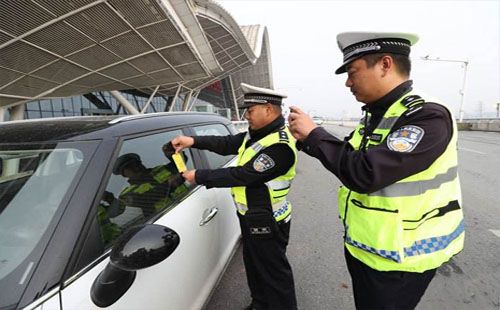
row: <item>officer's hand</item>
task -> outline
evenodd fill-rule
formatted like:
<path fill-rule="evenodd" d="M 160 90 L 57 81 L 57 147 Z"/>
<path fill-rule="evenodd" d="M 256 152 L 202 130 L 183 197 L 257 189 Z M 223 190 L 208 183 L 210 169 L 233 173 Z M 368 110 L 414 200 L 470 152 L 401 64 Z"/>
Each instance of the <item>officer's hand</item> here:
<path fill-rule="evenodd" d="M 182 177 L 187 181 L 194 184 L 195 182 L 196 184 L 195 176 L 196 170 L 188 170 L 183 172 L 182 173 Z"/>
<path fill-rule="evenodd" d="M 181 135 L 170 141 L 176 152 L 178 153 L 184 149 L 187 148 L 191 147 L 194 143 L 194 138 Z M 165 149 L 165 144 L 164 147 Z"/>
<path fill-rule="evenodd" d="M 302 142 L 305 140 L 312 130 L 316 128 L 317 126 L 311 118 L 305 113 L 297 107 L 293 106 L 290 109 L 290 114 L 288 117 L 289 124 L 289 128 L 293 136 L 298 140 Z"/>

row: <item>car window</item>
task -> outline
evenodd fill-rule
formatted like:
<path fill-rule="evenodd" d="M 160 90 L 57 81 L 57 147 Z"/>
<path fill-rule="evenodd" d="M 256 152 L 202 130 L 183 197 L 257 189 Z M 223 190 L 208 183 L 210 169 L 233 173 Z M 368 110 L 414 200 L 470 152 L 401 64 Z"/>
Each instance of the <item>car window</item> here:
<path fill-rule="evenodd" d="M 225 136 L 231 134 L 225 126 L 221 124 L 210 124 L 212 125 L 207 125 L 194 127 L 195 135 L 202 136 L 212 135 L 215 136 Z M 226 155 L 224 156 L 207 150 L 203 150 L 207 158 L 210 168 L 214 169 L 222 167 L 234 157 L 234 155 Z"/>
<path fill-rule="evenodd" d="M 36 145 L 0 146 L 0 164 L 1 168 L 0 177 L 0 288 L 0 308 L 11 306 L 17 302 L 29 281 L 45 249 L 45 244 L 56 225 L 77 180 L 90 158 L 95 147 L 88 143 L 81 143 L 67 143 Z"/>
<path fill-rule="evenodd" d="M 182 178 L 171 158 L 172 153 L 165 154 L 162 150 L 162 146 L 177 136 L 182 134 L 181 129 L 127 140 L 122 144 L 119 154 L 113 165 L 113 171 L 99 206 L 97 217 L 100 226 L 101 238 L 105 247 L 109 247 L 116 238 L 130 226 L 144 223 L 159 212 L 172 205 L 187 193 L 192 186 Z M 188 170 L 194 168 L 192 157 L 188 150 L 184 150 L 182 154 Z"/>

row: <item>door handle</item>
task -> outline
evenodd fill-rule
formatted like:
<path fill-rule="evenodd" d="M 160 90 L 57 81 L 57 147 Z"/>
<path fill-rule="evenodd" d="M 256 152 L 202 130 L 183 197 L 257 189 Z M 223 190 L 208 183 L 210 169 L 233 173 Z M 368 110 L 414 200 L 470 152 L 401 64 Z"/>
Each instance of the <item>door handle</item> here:
<path fill-rule="evenodd" d="M 206 224 L 213 219 L 218 212 L 218 208 L 216 207 L 212 207 L 214 208 L 211 208 L 207 215 L 205 210 L 204 215 L 204 216 L 202 220 L 200 221 L 199 226 L 202 226 Z"/>

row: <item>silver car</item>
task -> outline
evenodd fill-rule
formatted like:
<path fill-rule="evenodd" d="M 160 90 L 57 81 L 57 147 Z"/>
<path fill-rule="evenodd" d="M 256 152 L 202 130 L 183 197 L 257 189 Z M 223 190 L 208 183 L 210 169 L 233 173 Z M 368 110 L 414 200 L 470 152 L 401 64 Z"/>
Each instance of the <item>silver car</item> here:
<path fill-rule="evenodd" d="M 83 117 L 12 122 L 0 124 L 0 309 L 168 309 L 201 309 L 217 283 L 237 244 L 240 232 L 229 188 L 210 189 L 185 182 L 172 162 L 171 155 L 161 147 L 178 135 L 225 135 L 237 133 L 235 127 L 226 119 L 212 114 L 194 113 L 166 113 L 124 117 Z M 232 165 L 236 157 L 218 155 L 208 151 L 192 149 L 183 151 L 183 158 L 188 169 L 215 168 Z"/>

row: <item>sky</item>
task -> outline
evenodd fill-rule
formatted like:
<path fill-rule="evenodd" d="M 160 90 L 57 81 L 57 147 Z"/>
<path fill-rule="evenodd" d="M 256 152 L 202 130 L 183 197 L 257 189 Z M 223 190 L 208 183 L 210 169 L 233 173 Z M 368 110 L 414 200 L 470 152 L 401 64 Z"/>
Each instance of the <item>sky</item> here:
<path fill-rule="evenodd" d="M 325 0 L 321 1 L 259 0 L 215 0 L 227 10 L 240 25 L 265 24 L 269 33 L 275 90 L 288 94 L 285 106 L 297 105 L 312 116 L 318 115 L 334 119 L 360 117 L 362 104 L 356 101 L 345 84 L 346 74 L 335 75 L 334 71 L 342 62 L 342 55 L 336 43 L 336 35 L 341 32 L 359 31 L 408 32 L 419 34 L 420 39 L 412 48 L 411 56 L 412 66 L 411 78 L 414 82 L 413 87 L 439 99 L 450 107 L 455 116 L 459 117 L 464 70 L 463 62 L 431 61 L 421 58 L 468 61 L 463 109 L 465 118 L 496 117 L 496 103 L 500 103 L 500 0 L 478 1 L 412 1 L 406 0 L 394 1 L 347 1 Z"/>

